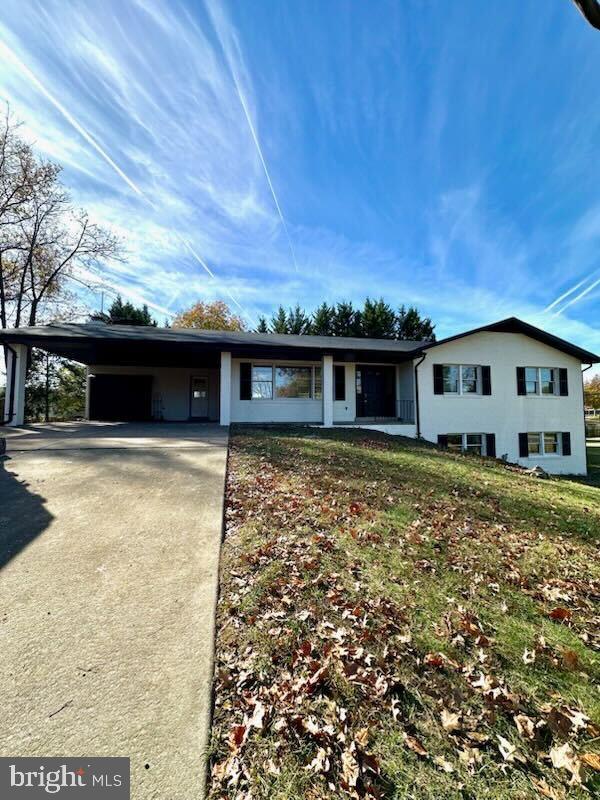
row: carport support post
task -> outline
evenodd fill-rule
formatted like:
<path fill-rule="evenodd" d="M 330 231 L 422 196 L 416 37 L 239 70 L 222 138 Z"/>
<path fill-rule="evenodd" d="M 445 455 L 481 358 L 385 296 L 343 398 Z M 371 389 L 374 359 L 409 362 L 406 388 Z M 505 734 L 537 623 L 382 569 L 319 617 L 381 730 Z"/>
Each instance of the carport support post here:
<path fill-rule="evenodd" d="M 322 362 L 322 386 L 323 408 L 323 427 L 333 427 L 333 355 L 323 355 Z"/>
<path fill-rule="evenodd" d="M 231 409 L 231 352 L 221 352 L 220 383 L 220 425 L 229 425 L 231 416 L 230 407 Z"/>
<path fill-rule="evenodd" d="M 4 410 L 4 420 L 8 426 L 19 426 L 24 424 L 25 395 L 25 385 L 28 351 L 28 346 L 21 344 L 14 344 L 6 349 L 7 356 L 6 371 L 6 388 Z M 12 419 L 11 416 L 11 397 L 12 399 Z"/>

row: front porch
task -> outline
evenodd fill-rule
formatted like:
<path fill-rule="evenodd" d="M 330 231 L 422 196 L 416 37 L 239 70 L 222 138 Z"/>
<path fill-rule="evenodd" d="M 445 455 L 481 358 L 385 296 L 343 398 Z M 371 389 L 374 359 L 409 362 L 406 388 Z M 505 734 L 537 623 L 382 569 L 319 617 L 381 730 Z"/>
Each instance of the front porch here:
<path fill-rule="evenodd" d="M 7 358 L 7 390 L 3 424 L 20 426 L 24 420 L 25 378 L 30 346 L 88 365 L 86 420 L 175 422 L 210 421 L 226 426 L 230 423 L 348 425 L 412 435 L 416 416 L 413 360 L 404 343 L 351 340 L 306 336 L 279 336 L 232 332 L 147 329 L 133 326 L 112 326 L 93 323 L 78 325 L 53 325 L 4 333 Z"/>

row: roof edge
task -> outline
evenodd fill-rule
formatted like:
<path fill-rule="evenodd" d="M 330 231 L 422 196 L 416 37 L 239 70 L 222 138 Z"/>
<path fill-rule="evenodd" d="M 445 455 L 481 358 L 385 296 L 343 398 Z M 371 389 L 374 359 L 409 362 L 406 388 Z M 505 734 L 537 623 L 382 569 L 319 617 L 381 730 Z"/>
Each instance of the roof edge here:
<path fill-rule="evenodd" d="M 583 363 L 600 363 L 600 356 L 599 356 L 576 345 L 513 316 L 457 334 L 424 345 L 418 349 L 422 352 L 444 344 L 482 332 L 509 333 L 520 333 L 579 359 Z"/>

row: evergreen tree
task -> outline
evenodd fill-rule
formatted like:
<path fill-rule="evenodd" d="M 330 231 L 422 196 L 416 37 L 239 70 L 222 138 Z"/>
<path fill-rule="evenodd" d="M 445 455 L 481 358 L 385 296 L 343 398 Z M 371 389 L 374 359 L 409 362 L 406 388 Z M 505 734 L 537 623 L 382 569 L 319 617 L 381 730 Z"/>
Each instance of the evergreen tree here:
<path fill-rule="evenodd" d="M 288 313 L 287 320 L 288 333 L 298 335 L 302 335 L 311 333 L 311 323 L 310 318 L 298 303 L 294 308 L 290 308 Z"/>
<path fill-rule="evenodd" d="M 378 301 L 374 301 L 367 297 L 365 301 L 363 310 L 361 316 L 361 330 L 362 336 L 372 338 L 382 338 L 391 339 L 396 338 L 396 315 L 390 305 L 385 302 L 382 297 Z"/>
<path fill-rule="evenodd" d="M 288 324 L 288 319 L 287 314 L 283 306 L 280 305 L 276 314 L 272 316 L 270 324 L 270 331 L 273 333 L 281 333 L 279 334 L 289 333 Z"/>
<path fill-rule="evenodd" d="M 345 337 L 360 336 L 360 315 L 353 307 L 351 302 L 342 301 L 338 303 L 333 311 L 333 335 Z"/>
<path fill-rule="evenodd" d="M 122 298 L 118 295 L 109 308 L 108 313 L 97 312 L 89 316 L 92 321 L 100 321 L 111 324 L 150 326 L 157 327 L 157 322 L 153 320 L 149 312 L 148 308 L 145 304 L 141 307 L 135 307 L 132 303 L 128 302 L 123 303 Z"/>
<path fill-rule="evenodd" d="M 311 333 L 314 335 L 319 335 L 328 336 L 333 334 L 333 321 L 335 312 L 334 308 L 328 306 L 326 302 L 323 302 L 321 306 L 319 306 L 313 314 L 311 326 Z"/>
<path fill-rule="evenodd" d="M 410 306 L 407 310 L 403 304 L 399 310 L 396 320 L 396 337 L 401 340 L 422 341 L 420 340 L 435 341 L 434 325 L 429 317 L 421 318 L 417 308 Z"/>
<path fill-rule="evenodd" d="M 256 330 L 257 333 L 268 333 L 269 330 L 267 322 L 265 317 L 261 315 L 259 318 L 258 324 Z"/>

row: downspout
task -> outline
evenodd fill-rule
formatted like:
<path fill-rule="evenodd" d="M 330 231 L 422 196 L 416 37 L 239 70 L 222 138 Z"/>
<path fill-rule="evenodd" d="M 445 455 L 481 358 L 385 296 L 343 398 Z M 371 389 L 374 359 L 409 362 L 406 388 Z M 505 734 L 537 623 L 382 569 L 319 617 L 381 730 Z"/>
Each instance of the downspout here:
<path fill-rule="evenodd" d="M 11 389 L 9 398 L 5 397 L 5 409 L 7 400 L 9 401 L 8 416 L 4 412 L 0 421 L 0 425 L 8 425 L 12 420 L 14 416 L 14 394 L 15 388 L 16 366 L 17 355 L 15 350 L 9 345 L 5 343 L 4 347 L 6 351 L 10 351 L 12 355 L 11 364 L 11 376 L 10 389 Z"/>
<path fill-rule="evenodd" d="M 420 421 L 419 391 L 418 378 L 418 367 L 422 364 L 426 357 L 427 353 L 423 353 L 421 360 L 414 366 L 415 397 L 416 427 L 416 437 L 417 439 L 421 438 Z"/>

